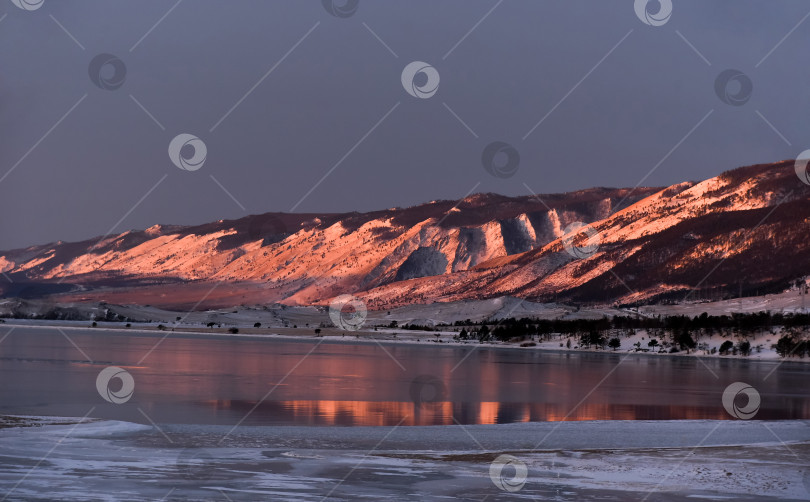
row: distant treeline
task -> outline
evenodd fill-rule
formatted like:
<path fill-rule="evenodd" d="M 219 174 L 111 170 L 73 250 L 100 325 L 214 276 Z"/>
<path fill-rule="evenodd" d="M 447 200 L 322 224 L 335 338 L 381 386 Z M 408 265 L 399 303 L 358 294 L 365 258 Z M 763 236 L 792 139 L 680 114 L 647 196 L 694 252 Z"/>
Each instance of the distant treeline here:
<path fill-rule="evenodd" d="M 718 351 L 722 354 L 738 349 L 742 355 L 750 355 L 751 344 L 745 339 L 758 331 L 782 328 L 788 331 L 772 347 L 783 357 L 795 356 L 802 357 L 810 353 L 810 343 L 804 340 L 797 328 L 810 325 L 810 314 L 760 313 L 711 316 L 705 313 L 695 317 L 683 316 L 650 317 L 630 316 L 603 317 L 599 319 L 544 320 L 526 318 L 508 318 L 496 321 L 473 322 L 469 320 L 458 321 L 453 325 L 462 328 L 457 337 L 462 340 L 477 340 L 483 343 L 493 340 L 504 341 L 540 338 L 549 340 L 553 337 L 572 338 L 582 347 L 617 348 L 621 345 L 621 337 L 631 334 L 634 330 L 643 329 L 649 332 L 651 339 L 648 345 L 651 349 L 670 347 L 669 352 L 698 349 L 708 351 L 708 345 L 697 343 L 705 335 L 710 335 L 715 332 L 728 336 L 730 331 L 744 339 L 736 346 L 730 341 L 724 342 Z M 637 345 L 638 350 L 649 350 Z M 571 347 L 570 338 L 565 346 Z M 672 343 L 666 342 L 667 334 Z"/>
<path fill-rule="evenodd" d="M 529 335 L 541 335 L 554 333 L 565 334 L 573 334 L 614 329 L 661 329 L 669 331 L 684 330 L 692 331 L 697 330 L 729 329 L 733 328 L 742 332 L 750 332 L 776 326 L 793 327 L 810 325 L 810 314 L 788 314 L 764 312 L 747 314 L 736 313 L 731 315 L 713 316 L 704 313 L 699 316 L 691 317 L 682 315 L 678 316 L 655 317 L 627 316 L 604 317 L 597 319 L 543 320 L 527 318 L 508 318 L 496 321 L 473 322 L 469 320 L 454 322 L 455 327 L 487 326 L 507 329 L 514 332 Z"/>

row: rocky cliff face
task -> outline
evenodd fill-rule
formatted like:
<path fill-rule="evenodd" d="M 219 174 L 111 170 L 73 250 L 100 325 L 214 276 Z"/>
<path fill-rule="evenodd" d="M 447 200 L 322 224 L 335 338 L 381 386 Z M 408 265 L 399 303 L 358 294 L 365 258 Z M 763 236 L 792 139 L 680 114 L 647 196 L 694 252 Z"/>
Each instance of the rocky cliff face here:
<path fill-rule="evenodd" d="M 585 256 L 573 256 L 565 251 L 565 238 L 555 238 L 526 252 L 493 259 L 458 274 L 386 285 L 365 294 L 368 302 L 382 306 L 408 298 L 435 300 L 439 291 L 444 301 L 474 297 L 469 290 L 482 297 L 509 295 L 534 299 L 614 303 L 645 302 L 664 299 L 677 301 L 734 296 L 740 293 L 764 293 L 784 289 L 791 281 L 810 274 L 810 260 L 806 255 L 810 239 L 810 188 L 795 175 L 793 160 L 778 163 L 741 168 L 698 183 L 680 183 L 656 192 L 629 206 L 592 222 L 600 241 L 597 249 Z"/>

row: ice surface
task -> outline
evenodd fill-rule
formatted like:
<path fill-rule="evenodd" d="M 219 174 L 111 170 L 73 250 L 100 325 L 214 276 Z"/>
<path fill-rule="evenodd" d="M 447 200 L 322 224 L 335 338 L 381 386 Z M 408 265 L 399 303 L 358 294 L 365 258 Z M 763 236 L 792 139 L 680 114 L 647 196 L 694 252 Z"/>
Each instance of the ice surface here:
<path fill-rule="evenodd" d="M 239 427 L 224 439 L 230 428 L 212 426 L 159 425 L 168 438 L 149 427 L 112 421 L 0 430 L 0 493 L 8 500 L 324 500 L 643 500 L 685 501 L 690 500 L 807 500 L 810 496 L 802 479 L 810 472 L 810 422 L 711 421 L 625 422 L 565 422 L 479 426 L 322 428 L 318 427 Z M 523 489 L 514 493 L 500 491 L 488 477 L 491 460 L 505 452 L 525 463 L 529 472 Z"/>

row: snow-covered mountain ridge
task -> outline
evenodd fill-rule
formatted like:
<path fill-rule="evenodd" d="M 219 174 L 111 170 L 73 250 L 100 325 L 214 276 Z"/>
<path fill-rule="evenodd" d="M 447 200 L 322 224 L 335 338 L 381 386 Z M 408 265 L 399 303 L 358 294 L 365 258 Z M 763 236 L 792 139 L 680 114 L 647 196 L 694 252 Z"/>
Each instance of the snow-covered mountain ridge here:
<path fill-rule="evenodd" d="M 396 208 L 365 213 L 321 214 L 270 213 L 188 227 L 160 225 L 78 243 L 55 243 L 0 253 L 0 270 L 13 280 L 4 286 L 3 296 L 33 296 L 60 290 L 65 298 L 114 299 L 117 303 L 194 304 L 191 292 L 217 285 L 217 290 L 204 298 L 202 304 L 251 303 L 322 304 L 339 294 L 350 293 L 364 298 L 371 308 L 389 308 L 396 305 L 512 295 L 525 298 L 596 302 L 635 302 L 697 290 L 697 294 L 716 295 L 742 287 L 773 289 L 810 272 L 805 251 L 810 233 L 810 188 L 796 177 L 792 161 L 740 168 L 698 183 L 684 182 L 665 188 L 610 189 L 596 188 L 567 194 L 515 197 L 476 193 L 460 201 L 436 201 L 404 209 Z M 577 258 L 565 251 L 564 229 L 574 222 L 588 223 L 598 232 L 600 243 L 594 254 Z"/>

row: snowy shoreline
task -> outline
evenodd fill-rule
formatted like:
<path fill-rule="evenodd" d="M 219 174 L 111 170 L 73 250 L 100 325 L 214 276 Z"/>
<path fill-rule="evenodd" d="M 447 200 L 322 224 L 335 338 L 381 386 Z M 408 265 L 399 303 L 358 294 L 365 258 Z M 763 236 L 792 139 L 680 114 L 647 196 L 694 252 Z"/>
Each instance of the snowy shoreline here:
<path fill-rule="evenodd" d="M 810 442 L 810 420 L 734 420 L 695 419 L 691 420 L 573 420 L 518 422 L 502 424 L 380 426 L 260 425 L 168 424 L 157 424 L 167 435 L 193 439 L 203 447 L 241 447 L 260 436 L 270 441 L 305 442 L 314 447 L 332 449 L 359 449 L 375 446 L 382 438 L 390 448 L 417 451 L 464 451 L 482 449 L 468 433 L 487 438 L 485 451 L 554 451 L 562 449 L 586 450 L 601 450 L 696 447 L 737 447 L 779 444 L 799 444 Z M 0 430 L 23 429 L 39 430 L 56 435 L 72 430 L 71 437 L 92 438 L 109 438 L 113 436 L 136 436 L 143 432 L 155 433 L 154 438 L 146 440 L 144 444 L 165 439 L 153 425 L 92 417 L 0 414 L 0 420 L 10 420 L 15 424 Z M 223 435 L 228 441 L 219 442 Z"/>
<path fill-rule="evenodd" d="M 695 349 L 688 353 L 681 351 L 675 353 L 627 349 L 639 341 L 644 348 L 651 337 L 643 330 L 637 331 L 634 335 L 621 338 L 622 347 L 618 350 L 590 348 L 566 348 L 561 346 L 566 338 L 550 341 L 535 341 L 533 346 L 520 346 L 520 342 L 493 342 L 479 343 L 473 340 L 461 341 L 451 339 L 459 333 L 452 331 L 421 331 L 383 328 L 376 331 L 348 331 L 343 334 L 326 333 L 319 336 L 305 332 L 303 328 L 295 330 L 290 328 L 245 329 L 236 334 L 221 331 L 207 331 L 183 326 L 159 330 L 156 323 L 127 328 L 117 326 L 121 323 L 100 323 L 95 327 L 90 327 L 86 321 L 53 321 L 47 322 L 10 319 L 0 328 L 21 329 L 77 330 L 91 334 L 95 332 L 113 334 L 117 336 L 130 334 L 140 336 L 228 339 L 297 341 L 303 343 L 365 344 L 395 346 L 402 345 L 424 347 L 463 348 L 481 348 L 501 350 L 529 350 L 559 354 L 604 354 L 625 355 L 634 354 L 652 357 L 682 357 L 720 360 L 724 359 L 782 363 L 810 363 L 810 358 L 791 357 L 781 358 L 770 345 L 776 342 L 778 335 L 769 334 L 751 337 L 751 346 L 766 345 L 758 354 L 754 349 L 749 356 L 731 354 L 721 355 Z M 701 341 L 716 349 L 727 339 L 716 335 Z M 440 343 L 434 340 L 437 333 L 444 338 Z M 286 331 L 287 333 L 271 332 L 266 331 Z M 299 334 L 288 333 L 296 330 Z"/>

